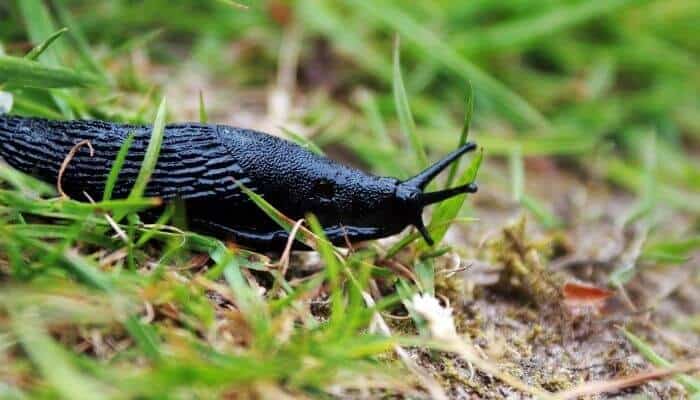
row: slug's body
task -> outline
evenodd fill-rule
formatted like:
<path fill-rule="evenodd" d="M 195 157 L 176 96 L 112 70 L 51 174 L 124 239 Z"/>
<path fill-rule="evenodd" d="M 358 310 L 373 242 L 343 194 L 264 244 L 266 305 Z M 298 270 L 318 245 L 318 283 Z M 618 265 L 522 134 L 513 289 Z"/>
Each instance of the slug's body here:
<path fill-rule="evenodd" d="M 167 125 L 156 167 L 146 189 L 146 196 L 159 197 L 165 201 L 184 200 L 189 226 L 193 230 L 206 232 L 260 250 L 281 250 L 288 241 L 288 234 L 258 208 L 238 186 L 243 184 L 264 198 L 290 218 L 299 219 L 311 213 L 317 216 L 330 240 L 339 245 L 396 234 L 409 225 L 415 225 L 430 243 L 429 237 L 420 218 L 424 206 L 458 194 L 477 190 L 474 184 L 434 193 L 423 193 L 423 189 L 432 178 L 461 155 L 476 147 L 468 143 L 414 178 L 402 182 L 394 178 L 374 176 L 314 154 L 290 142 L 259 132 L 226 126 L 190 123 Z M 85 193 L 95 199 L 101 198 L 108 175 L 118 152 L 128 135 L 133 132 L 135 136 L 113 192 L 113 198 L 123 198 L 128 196 L 140 169 L 151 134 L 151 127 L 119 124 L 97 121 L 56 121 L 0 115 L 0 157 L 13 167 L 51 183 L 57 182 L 61 165 L 77 143 L 87 139 L 94 150 L 93 156 L 86 148 L 78 151 L 70 161 L 61 178 L 62 189 L 71 197 L 78 200 L 87 200 Z"/>

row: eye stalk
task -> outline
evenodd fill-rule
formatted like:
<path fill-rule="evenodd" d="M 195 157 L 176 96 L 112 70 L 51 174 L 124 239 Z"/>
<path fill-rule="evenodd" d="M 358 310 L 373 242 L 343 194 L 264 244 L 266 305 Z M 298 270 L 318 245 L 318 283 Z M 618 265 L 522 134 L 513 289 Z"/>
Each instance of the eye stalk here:
<path fill-rule="evenodd" d="M 413 224 L 428 244 L 432 246 L 434 242 L 425 226 L 421 216 L 423 208 L 431 204 L 437 203 L 455 196 L 467 193 L 475 193 L 478 189 L 477 185 L 473 183 L 439 191 L 427 193 L 422 192 L 425 188 L 436 176 L 463 155 L 476 149 L 476 144 L 472 142 L 468 142 L 462 146 L 427 168 L 417 175 L 399 184 L 396 191 L 397 198 L 411 210 L 415 210 L 416 218 Z"/>

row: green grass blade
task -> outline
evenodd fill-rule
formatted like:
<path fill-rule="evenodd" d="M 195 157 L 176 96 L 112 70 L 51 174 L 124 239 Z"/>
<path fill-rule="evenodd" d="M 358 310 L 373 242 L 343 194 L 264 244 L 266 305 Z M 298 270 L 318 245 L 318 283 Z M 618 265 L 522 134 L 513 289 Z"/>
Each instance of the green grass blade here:
<path fill-rule="evenodd" d="M 217 0 L 220 2 L 234 8 L 239 9 L 247 10 L 250 6 L 231 0 Z"/>
<path fill-rule="evenodd" d="M 111 168 L 105 186 L 103 197 L 103 201 L 110 200 L 119 175 L 135 137 L 135 132 L 131 132 L 127 137 L 121 146 L 119 151 Z"/>
<path fill-rule="evenodd" d="M 17 86 L 21 86 L 37 88 L 57 88 L 80 87 L 94 86 L 100 83 L 99 79 L 89 74 L 82 73 L 61 67 L 48 67 L 37 62 L 21 58 L 10 56 L 0 56 L 0 81 L 4 82 Z"/>
<path fill-rule="evenodd" d="M 547 229 L 553 229 L 562 226 L 562 221 L 555 215 L 548 208 L 543 202 L 528 195 L 523 195 L 521 199 L 521 204 L 530 211 L 541 224 Z"/>
<path fill-rule="evenodd" d="M 441 242 L 449 228 L 449 222 L 455 219 L 459 213 L 468 195 L 464 194 L 446 200 L 437 205 L 434 211 L 429 225 L 429 229 L 436 246 Z M 481 148 L 473 159 L 468 167 L 457 180 L 456 185 L 459 186 L 474 182 L 484 157 L 483 152 L 483 148 Z"/>
<path fill-rule="evenodd" d="M 658 201 L 657 179 L 658 171 L 657 136 L 655 132 L 640 132 L 638 135 L 642 137 L 642 141 L 641 155 L 643 159 L 643 183 L 640 195 L 638 200 L 625 217 L 624 225 L 628 225 L 636 221 L 643 219 L 653 212 Z"/>
<path fill-rule="evenodd" d="M 230 287 L 238 308 L 245 317 L 255 334 L 257 345 L 264 349 L 271 345 L 274 338 L 270 335 L 271 325 L 268 306 L 263 297 L 253 288 L 249 284 L 242 272 L 240 258 L 229 252 L 227 252 L 219 264 L 223 266 L 223 274 L 226 281 Z"/>
<path fill-rule="evenodd" d="M 522 201 L 524 194 L 524 169 L 521 150 L 517 148 L 511 152 L 509 159 L 509 167 L 511 178 L 511 190 L 513 201 L 520 203 Z"/>
<path fill-rule="evenodd" d="M 241 189 L 248 197 L 259 208 L 278 225 L 287 232 L 289 232 L 293 229 L 295 222 L 286 216 L 262 197 L 242 184 L 238 184 Z M 296 239 L 310 246 L 313 246 L 313 242 L 319 240 L 319 238 L 314 236 L 311 231 L 302 226 L 298 231 Z"/>
<path fill-rule="evenodd" d="M 199 96 L 199 122 L 203 124 L 209 123 L 208 122 L 208 117 L 205 105 L 203 94 L 203 93 L 200 89 Z"/>
<path fill-rule="evenodd" d="M 72 40 L 84 65 L 88 67 L 92 72 L 104 79 L 107 75 L 104 69 L 95 58 L 84 33 L 67 8 L 64 0 L 53 0 L 54 9 L 60 22 L 69 29 L 68 35 Z"/>
<path fill-rule="evenodd" d="M 111 290 L 112 285 L 107 275 L 100 270 L 97 264 L 78 254 L 69 250 L 65 250 L 61 256 L 68 267 L 79 279 L 98 289 L 105 291 Z"/>
<path fill-rule="evenodd" d="M 627 330 L 623 328 L 621 330 L 628 340 L 649 362 L 658 367 L 667 368 L 673 366 L 670 362 L 660 356 L 652 349 L 650 345 L 645 342 L 640 338 Z M 700 393 L 700 380 L 689 375 L 683 374 L 675 375 L 675 379 L 685 387 L 686 389 L 692 393 Z"/>
<path fill-rule="evenodd" d="M 435 294 L 435 265 L 433 259 L 425 259 L 423 260 L 418 260 L 414 266 L 414 270 L 421 293 L 428 293 L 434 296 Z"/>
<path fill-rule="evenodd" d="M 262 197 L 242 184 L 238 185 L 245 194 L 269 217 L 282 228 L 287 231 L 290 231 L 295 223 L 288 218 Z"/>
<path fill-rule="evenodd" d="M 606 172 L 608 179 L 614 183 L 643 195 L 646 182 L 646 177 L 643 171 L 632 163 L 620 158 L 612 158 L 607 161 Z M 700 195 L 696 192 L 682 190 L 675 186 L 659 182 L 655 182 L 656 191 L 655 195 L 658 199 L 673 207 L 696 214 L 700 214 Z"/>
<path fill-rule="evenodd" d="M 457 148 L 465 144 L 468 138 L 469 131 L 474 109 L 473 89 L 469 83 L 467 91 L 467 96 L 465 106 L 465 112 L 463 125 Z M 452 187 L 453 182 L 459 166 L 461 159 L 459 159 L 454 162 L 450 168 L 445 188 Z"/>
<path fill-rule="evenodd" d="M 0 181 L 8 183 L 13 187 L 17 189 L 24 194 L 34 198 L 42 195 L 55 195 L 56 192 L 54 186 L 46 183 L 28 175 L 22 173 L 11 167 L 3 161 L 0 161 Z"/>
<path fill-rule="evenodd" d="M 357 102 L 362 110 L 367 123 L 375 138 L 382 144 L 393 147 L 393 145 L 380 111 L 377 102 L 373 93 L 367 90 L 362 90 L 357 97 Z"/>
<path fill-rule="evenodd" d="M 52 119 L 61 119 L 65 117 L 54 109 L 47 106 L 26 98 L 22 96 L 16 96 L 15 101 L 14 110 L 18 113 L 33 115 L 37 117 L 42 117 Z"/>
<path fill-rule="evenodd" d="M 70 360 L 71 355 L 51 338 L 39 322 L 35 311 L 30 310 L 14 312 L 11 321 L 12 330 L 25 351 L 44 377 L 49 385 L 55 389 L 63 398 L 81 400 L 87 400 L 106 399 L 110 397 L 104 392 L 99 383 L 77 370 Z"/>
<path fill-rule="evenodd" d="M 66 32 L 68 31 L 68 28 L 62 28 L 51 35 L 39 45 L 35 47 L 23 57 L 29 60 L 36 61 L 49 47 L 56 40 L 60 37 Z"/>
<path fill-rule="evenodd" d="M 151 176 L 155 169 L 158 159 L 164 135 L 167 110 L 166 105 L 166 98 L 164 97 L 160 104 L 154 121 L 151 135 L 147 149 L 140 170 L 128 199 L 133 199 L 142 197 L 145 192 L 146 188 Z"/>
<path fill-rule="evenodd" d="M 33 44 L 38 45 L 51 35 L 57 30 L 52 17 L 48 9 L 42 0 L 20 0 L 18 4 L 30 38 Z M 45 51 L 39 58 L 40 62 L 51 67 L 61 67 L 61 57 L 65 57 L 67 49 L 64 43 L 59 41 Z M 73 112 L 66 101 L 57 92 L 52 92 L 51 96 L 54 102 L 60 110 L 64 117 L 69 118 L 73 118 Z M 47 85 L 42 88 L 53 88 Z"/>
<path fill-rule="evenodd" d="M 552 7 L 544 12 L 536 13 L 532 16 L 510 20 L 492 27 L 468 32 L 459 36 L 461 42 L 468 45 L 462 50 L 470 54 L 488 52 L 499 52 L 512 49 L 521 50 L 537 40 L 544 38 L 571 27 L 613 12 L 634 3 L 640 3 L 640 0 L 595 0 L 571 3 L 565 3 Z"/>
<path fill-rule="evenodd" d="M 644 258 L 656 260 L 664 262 L 681 263 L 690 259 L 692 252 L 700 250 L 700 235 L 678 240 L 665 240 L 646 245 L 642 254 Z"/>
<path fill-rule="evenodd" d="M 471 62 L 434 33 L 424 27 L 410 16 L 390 3 L 365 0 L 345 0 L 346 3 L 365 13 L 373 18 L 382 22 L 408 40 L 415 46 L 422 56 L 435 59 L 439 64 L 465 81 L 471 81 L 478 94 L 488 98 L 492 103 L 500 105 L 504 114 L 515 121 L 542 127 L 549 127 L 548 121 L 536 108 Z"/>
<path fill-rule="evenodd" d="M 314 153 L 318 155 L 324 156 L 325 155 L 322 149 L 311 140 L 290 130 L 286 128 L 282 127 L 282 131 L 295 143 Z"/>
<path fill-rule="evenodd" d="M 402 76 L 400 60 L 400 40 L 397 35 L 394 45 L 393 56 L 393 90 L 395 105 L 402 131 L 409 141 L 418 161 L 418 166 L 421 170 L 427 167 L 428 163 L 427 156 L 421 138 L 417 133 L 415 124 L 408 100 Z"/>
<path fill-rule="evenodd" d="M 21 0 L 17 2 L 24 19 L 29 36 L 32 42 L 38 45 L 51 36 L 57 30 L 49 11 L 42 0 Z M 57 43 L 42 53 L 40 60 L 50 66 L 58 66 L 62 64 L 58 58 L 66 52 L 65 44 Z"/>
<path fill-rule="evenodd" d="M 125 53 L 128 53 L 134 50 L 144 48 L 163 34 L 164 30 L 162 28 L 158 28 L 136 35 L 132 36 L 118 47 L 111 49 L 110 54 L 111 58 L 117 58 Z"/>
<path fill-rule="evenodd" d="M 519 147 L 515 147 L 511 153 L 509 159 L 509 166 L 511 175 L 513 200 L 529 210 L 544 227 L 550 229 L 561 225 L 561 221 L 546 208 L 542 203 L 525 193 L 525 174 L 522 154 Z"/>
<path fill-rule="evenodd" d="M 358 29 L 348 29 L 347 16 L 336 10 L 331 2 L 316 0 L 301 0 L 296 3 L 295 11 L 306 27 L 333 39 L 334 46 L 342 53 L 350 56 L 366 70 L 388 82 L 392 79 L 392 70 L 380 51 L 366 38 L 358 34 Z"/>
<path fill-rule="evenodd" d="M 312 231 L 319 237 L 323 239 L 318 242 L 317 250 L 325 265 L 325 270 L 329 283 L 329 287 L 331 302 L 331 313 L 329 325 L 332 327 L 342 324 L 345 316 L 345 307 L 341 282 L 341 275 L 342 267 L 339 260 L 337 259 L 332 245 L 327 240 L 323 228 L 315 216 L 309 215 L 307 220 Z"/>
<path fill-rule="evenodd" d="M 152 326 L 143 323 L 133 316 L 131 316 L 125 321 L 124 326 L 139 347 L 147 357 L 153 360 L 160 360 L 161 354 L 159 347 L 159 340 L 157 334 Z"/>

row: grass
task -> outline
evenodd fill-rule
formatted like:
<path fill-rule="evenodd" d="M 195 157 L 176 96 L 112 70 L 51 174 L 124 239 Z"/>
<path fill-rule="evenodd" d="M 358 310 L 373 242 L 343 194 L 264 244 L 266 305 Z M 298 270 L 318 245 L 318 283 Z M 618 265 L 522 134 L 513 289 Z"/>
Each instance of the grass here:
<path fill-rule="evenodd" d="M 700 8 L 693 0 L 658 1 L 438 2 L 420 0 L 408 8 L 397 2 L 356 0 L 238 3 L 223 1 L 23 0 L 0 3 L 0 91 L 13 95 L 13 114 L 54 118 L 93 118 L 154 125 L 137 183 L 127 199 L 112 199 L 113 186 L 131 142 L 127 141 L 118 155 L 103 197 L 92 205 L 58 197 L 54 187 L 0 164 L 0 396 L 10 398 L 163 398 L 396 396 L 434 398 L 462 393 L 485 397 L 526 392 L 543 398 L 590 380 L 630 376 L 647 366 L 670 367 L 697 355 L 698 325 L 671 323 L 697 320 L 700 217 L 698 187 L 700 48 L 693 35 Z M 480 194 L 445 201 L 431 209 L 428 227 L 437 245 L 429 247 L 411 230 L 389 242 L 377 241 L 348 253 L 329 244 L 312 215 L 297 235 L 317 250 L 318 258 L 260 254 L 184 229 L 180 205 L 169 205 L 156 225 L 143 225 L 137 214 L 160 203 L 143 195 L 157 159 L 166 121 L 245 122 L 278 133 L 315 152 L 345 159 L 373 172 L 406 178 L 468 139 L 481 147 L 432 188 L 479 182 Z M 611 286 L 624 308 L 600 317 L 588 308 L 582 318 L 558 296 L 563 280 Z M 441 337 L 433 321 L 415 310 L 416 295 L 434 296 L 450 306 L 459 337 Z M 692 372 L 653 385 L 642 382 L 633 389 L 638 394 L 697 397 L 697 375 Z M 260 196 L 241 185 L 242 190 L 286 230 L 296 227 Z M 282 75 L 296 77 L 292 92 L 274 79 Z M 513 216 L 525 216 L 532 223 L 511 224 Z M 289 101 L 266 102 L 271 91 Z M 625 321 L 625 332 L 609 321 Z M 580 365 L 602 366 L 583 373 Z M 647 362 L 629 357 L 639 352 Z"/>

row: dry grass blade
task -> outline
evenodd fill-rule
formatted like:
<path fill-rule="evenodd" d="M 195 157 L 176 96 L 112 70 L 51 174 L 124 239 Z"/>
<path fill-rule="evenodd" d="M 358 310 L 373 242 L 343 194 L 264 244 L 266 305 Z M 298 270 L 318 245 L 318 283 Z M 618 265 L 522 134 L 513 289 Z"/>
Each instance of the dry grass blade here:
<path fill-rule="evenodd" d="M 57 190 L 62 198 L 70 198 L 63 190 L 62 185 L 62 179 L 65 172 L 70 162 L 75 156 L 77 152 L 81 147 L 86 146 L 89 148 L 91 157 L 95 156 L 94 155 L 94 149 L 88 139 L 79 142 L 72 147 L 68 154 L 64 159 L 60 167 L 57 179 Z"/>
<path fill-rule="evenodd" d="M 282 276 L 285 275 L 289 266 L 289 261 L 290 259 L 292 246 L 296 238 L 297 233 L 302 226 L 305 220 L 303 219 L 299 219 L 292 228 L 289 233 L 289 238 L 282 254 L 280 257 L 278 264 L 280 267 Z"/>
<path fill-rule="evenodd" d="M 430 394 L 433 399 L 444 400 L 448 399 L 447 395 L 437 381 L 436 381 L 415 363 L 405 349 L 398 345 L 394 345 L 394 350 L 397 355 L 403 364 L 419 379 L 421 383 Z M 376 331 L 388 337 L 392 336 L 391 330 L 378 311 L 373 316 L 372 323 L 370 327 L 370 332 Z M 362 295 L 367 307 L 373 307 L 377 305 L 369 293 L 363 291 Z"/>
<path fill-rule="evenodd" d="M 688 361 L 676 363 L 675 365 L 669 367 L 652 369 L 632 376 L 609 380 L 589 382 L 577 387 L 560 392 L 555 395 L 557 399 L 576 399 L 585 396 L 592 396 L 607 393 L 617 392 L 623 389 L 640 385 L 652 380 L 663 379 L 678 374 L 694 372 L 700 370 L 700 358 Z"/>

